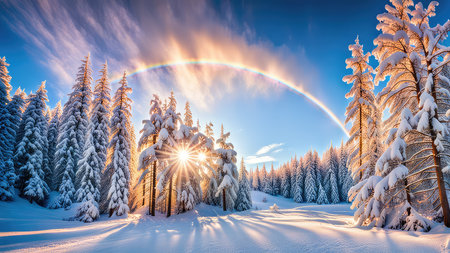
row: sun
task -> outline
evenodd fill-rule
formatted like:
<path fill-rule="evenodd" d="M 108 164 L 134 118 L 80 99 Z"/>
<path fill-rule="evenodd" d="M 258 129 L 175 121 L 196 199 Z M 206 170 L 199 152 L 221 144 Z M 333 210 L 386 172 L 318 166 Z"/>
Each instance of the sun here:
<path fill-rule="evenodd" d="M 180 149 L 180 151 L 179 149 L 177 153 L 177 157 L 179 161 L 179 162 L 185 164 L 190 158 L 190 152 L 188 150 L 184 149 Z"/>

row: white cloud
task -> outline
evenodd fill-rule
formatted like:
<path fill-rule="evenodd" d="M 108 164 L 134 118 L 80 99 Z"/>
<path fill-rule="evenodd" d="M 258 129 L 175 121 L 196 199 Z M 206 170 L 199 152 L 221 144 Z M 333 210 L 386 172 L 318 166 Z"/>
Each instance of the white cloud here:
<path fill-rule="evenodd" d="M 284 150 L 282 149 L 277 149 L 272 152 L 273 153 L 278 153 Z"/>
<path fill-rule="evenodd" d="M 277 153 L 282 151 L 284 149 L 278 148 L 284 145 L 284 143 L 274 143 L 262 147 L 257 151 L 255 155 L 247 156 L 245 159 L 245 163 L 248 164 L 256 164 L 270 162 L 275 162 L 276 160 L 273 156 L 267 155 L 266 154 L 272 151 L 272 153 Z"/>
<path fill-rule="evenodd" d="M 283 143 L 273 143 L 275 144 L 271 144 L 261 147 L 256 153 L 256 155 L 260 156 L 261 155 L 268 153 L 272 150 L 285 144 Z"/>
<path fill-rule="evenodd" d="M 245 163 L 248 164 L 256 164 L 268 162 L 273 162 L 277 160 L 274 157 L 270 156 L 249 156 L 245 158 Z"/>

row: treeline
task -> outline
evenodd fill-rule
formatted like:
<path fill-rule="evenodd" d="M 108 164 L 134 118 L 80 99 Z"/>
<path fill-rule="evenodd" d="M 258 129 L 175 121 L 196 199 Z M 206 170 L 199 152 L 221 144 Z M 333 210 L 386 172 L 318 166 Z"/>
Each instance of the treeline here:
<path fill-rule="evenodd" d="M 338 148 L 331 146 L 320 159 L 317 151 L 309 151 L 305 156 L 298 158 L 292 158 L 290 162 L 284 164 L 275 170 L 272 163 L 270 171 L 268 173 L 264 164 L 261 169 L 257 168 L 250 171 L 250 180 L 253 190 L 258 190 L 273 195 L 280 195 L 286 198 L 292 198 L 295 202 L 300 203 L 304 202 L 322 204 L 333 204 L 347 201 L 347 192 L 354 183 L 347 168 L 346 164 L 348 156 L 344 144 Z"/>
<path fill-rule="evenodd" d="M 0 109 L 1 113 L 0 124 L 0 147 L 1 151 L 0 168 L 0 200 L 12 200 L 17 187 L 20 196 L 38 204 L 52 208 L 71 208 L 73 202 L 82 202 L 74 218 L 87 222 L 97 219 L 100 213 L 122 215 L 128 212 L 129 185 L 132 171 L 136 166 L 136 149 L 134 131 L 131 121 L 131 101 L 128 96 L 131 91 L 124 73 L 113 98 L 110 97 L 110 87 L 107 64 L 103 65 L 93 90 L 91 86 L 93 81 L 89 54 L 79 68 L 74 85 L 67 101 L 62 108 L 60 102 L 51 112 L 47 105 L 48 99 L 44 81 L 35 93 L 25 94 L 19 87 L 11 99 L 9 94 L 12 88 L 5 58 L 0 59 Z M 50 203 L 49 197 L 50 191 L 58 191 L 58 197 Z"/>
<path fill-rule="evenodd" d="M 449 153 L 450 149 L 448 127 L 450 112 L 450 67 L 450 48 L 445 45 L 450 27 L 450 21 L 432 26 L 429 21 L 436 15 L 435 9 L 438 3 L 433 1 L 425 8 L 422 3 L 414 4 L 412 0 L 402 1 L 391 0 L 391 4 L 386 6 L 386 12 L 377 16 L 380 35 L 374 39 L 375 49 L 370 53 L 365 53 L 357 37 L 355 44 L 349 46 L 352 57 L 346 60 L 347 68 L 352 69 L 353 73 L 344 77 L 344 81 L 352 86 L 346 97 L 351 99 L 346 111 L 347 121 L 353 123 L 350 131 L 348 164 L 355 182 L 349 193 L 349 197 L 355 210 L 355 219 L 358 225 L 383 227 L 395 229 L 429 231 L 434 222 L 443 222 L 445 226 L 450 227 L 450 212 L 448 198 L 450 184 Z M 368 64 L 372 54 L 378 62 L 375 70 Z M 378 94 L 374 94 L 374 85 L 382 85 L 383 89 Z M 385 111 L 389 112 L 384 119 L 381 115 Z"/>
<path fill-rule="evenodd" d="M 13 200 L 17 188 L 19 196 L 43 206 L 70 209 L 74 202 L 80 202 L 74 219 L 89 222 L 96 220 L 101 213 L 120 216 L 143 205 L 148 205 L 153 216 L 157 205 L 169 215 L 174 206 L 177 213 L 189 210 L 202 201 L 208 204 L 224 206 L 224 210 L 245 210 L 251 208 L 250 187 L 243 162 L 239 174 L 236 165 L 236 154 L 231 143 L 226 142 L 231 133 L 225 133 L 222 127 L 219 139 L 214 141 L 212 122 L 205 125 L 205 134 L 201 133 L 199 120 L 194 128 L 189 103 L 186 102 L 184 120 L 176 110 L 176 102 L 173 92 L 163 104 L 155 94 L 151 102 L 150 119 L 145 121 L 141 136 L 137 144 L 131 117 L 131 100 L 129 96 L 132 90 L 128 85 L 125 73 L 119 82 L 119 86 L 112 99 L 107 64 L 103 65 L 92 91 L 93 80 L 89 54 L 82 62 L 67 102 L 61 107 L 60 103 L 51 111 L 47 105 L 48 99 L 44 81 L 35 93 L 26 94 L 19 87 L 11 98 L 12 85 L 5 58 L 0 58 L 0 197 L 2 201 Z M 56 199 L 49 200 L 50 191 L 58 191 Z M 184 153 L 184 158 L 179 157 L 180 152 Z M 155 202 L 156 190 L 158 198 Z"/>

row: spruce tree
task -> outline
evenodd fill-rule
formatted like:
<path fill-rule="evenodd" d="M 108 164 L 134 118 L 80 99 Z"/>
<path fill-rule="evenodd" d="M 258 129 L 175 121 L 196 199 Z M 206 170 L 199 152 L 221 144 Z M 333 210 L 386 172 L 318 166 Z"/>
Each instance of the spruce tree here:
<path fill-rule="evenodd" d="M 12 88 L 10 84 L 11 76 L 10 76 L 7 68 L 9 65 L 6 61 L 5 57 L 0 58 L 0 200 L 12 200 L 14 192 L 14 187 L 13 187 L 16 176 L 12 168 L 12 163 L 11 158 L 13 154 L 13 150 L 10 143 L 13 139 L 11 121 L 11 116 L 7 106 L 10 100 L 10 92 Z"/>
<path fill-rule="evenodd" d="M 346 113 L 346 123 L 352 122 L 352 126 L 350 130 L 350 137 L 348 141 L 351 149 L 348 162 L 349 167 L 355 180 L 359 181 L 368 177 L 364 175 L 367 165 L 367 152 L 370 152 L 368 148 L 368 124 L 371 114 L 372 106 L 375 102 L 375 98 L 373 92 L 374 87 L 372 74 L 373 68 L 368 64 L 371 53 L 364 53 L 363 46 L 359 43 L 359 39 L 357 37 L 354 44 L 349 46 L 349 50 L 352 52 L 352 57 L 347 59 L 346 60 L 347 68 L 353 70 L 353 74 L 344 76 L 343 81 L 349 84 L 353 84 L 350 90 L 346 95 L 346 98 L 354 98 L 348 105 Z"/>
<path fill-rule="evenodd" d="M 84 143 L 89 123 L 89 109 L 91 101 L 91 91 L 92 73 L 90 65 L 90 56 L 88 55 L 82 62 L 77 75 L 76 82 L 72 89 L 68 102 L 64 106 L 63 113 L 61 117 L 60 132 L 57 145 L 55 170 L 56 176 L 56 183 L 58 186 L 59 195 L 55 202 L 50 206 L 53 208 L 61 208 L 70 209 L 76 190 L 75 186 L 76 182 L 75 174 L 78 169 L 78 162 L 83 155 Z"/>
<path fill-rule="evenodd" d="M 347 168 L 347 150 L 342 140 L 339 149 L 339 160 L 338 179 L 338 183 L 340 196 L 340 200 L 343 201 L 348 201 L 348 191 L 352 185 L 352 183 L 348 184 L 349 182 L 348 176 L 349 177 L 351 177 L 349 170 Z"/>
<path fill-rule="evenodd" d="M 339 168 L 338 158 L 334 148 L 331 146 L 324 156 L 324 161 L 323 161 L 326 171 L 326 175 L 324 181 L 324 189 L 330 202 L 333 203 L 339 203 L 340 201 L 339 195 L 337 175 Z"/>
<path fill-rule="evenodd" d="M 316 164 L 314 163 L 314 159 L 312 151 L 309 151 L 306 156 L 306 168 L 305 183 L 304 181 L 305 187 L 305 191 L 304 193 L 306 202 L 314 202 L 317 200 L 318 188 L 318 184 L 321 188 L 321 182 L 317 183 L 316 170 Z"/>
<path fill-rule="evenodd" d="M 45 80 L 36 93 L 30 97 L 29 104 L 23 115 L 23 121 L 25 122 L 24 135 L 21 141 L 19 142 L 17 152 L 15 155 L 15 160 L 19 162 L 22 166 L 18 169 L 19 177 L 17 184 L 21 195 L 32 203 L 33 201 L 41 205 L 43 205 L 48 196 L 49 189 L 45 180 L 45 176 L 44 168 L 45 164 L 44 157 L 44 152 L 46 148 L 47 138 L 47 121 L 45 115 L 47 96 L 45 88 Z"/>
<path fill-rule="evenodd" d="M 85 143 L 85 149 L 83 154 L 83 158 L 79 161 L 79 168 L 76 174 L 76 176 L 80 178 L 80 186 L 75 195 L 77 201 L 83 203 L 77 208 L 76 218 L 84 222 L 91 222 L 95 220 L 99 217 L 99 213 L 98 203 L 100 199 L 100 176 L 101 162 L 102 162 L 94 144 L 94 136 L 93 138 L 94 127 L 92 121 L 89 128 L 87 139 Z"/>
<path fill-rule="evenodd" d="M 289 167 L 287 166 L 283 166 L 281 172 L 281 195 L 285 197 L 285 198 L 289 198 L 292 197 L 291 194 L 291 171 Z"/>
<path fill-rule="evenodd" d="M 259 191 L 260 183 L 259 174 L 260 174 L 258 165 L 254 173 L 253 174 L 252 186 L 253 190 L 257 191 L 258 189 Z"/>
<path fill-rule="evenodd" d="M 327 181 L 329 185 L 329 194 L 327 192 L 327 196 L 329 195 L 329 199 L 330 203 L 334 204 L 340 202 L 338 187 L 337 180 L 335 173 L 332 169 L 329 169 L 327 173 L 327 177 L 328 179 Z"/>
<path fill-rule="evenodd" d="M 145 200 L 145 194 L 146 176 L 151 174 L 150 185 L 151 185 L 150 190 L 151 197 L 150 198 L 149 206 L 151 209 L 151 213 L 154 217 L 154 213 L 156 202 L 156 178 L 157 170 L 156 157 L 151 157 L 153 153 L 149 153 L 145 152 L 145 150 L 155 144 L 157 137 L 163 126 L 163 112 L 161 106 L 161 101 L 157 94 L 153 94 L 153 98 L 150 102 L 150 116 L 149 120 L 143 120 L 144 125 L 141 131 L 141 136 L 138 143 L 138 147 L 139 151 L 142 151 L 139 158 L 138 171 L 142 171 L 138 183 L 140 184 L 142 181 L 143 197 Z M 145 202 L 143 199 L 143 204 Z"/>
<path fill-rule="evenodd" d="M 250 209 L 252 206 L 252 201 L 250 191 L 250 186 L 249 182 L 247 178 L 247 173 L 244 162 L 243 157 L 241 160 L 241 167 L 239 175 L 239 189 L 237 195 L 236 201 L 235 208 L 238 211 L 242 211 Z"/>
<path fill-rule="evenodd" d="M 109 137 L 110 96 L 110 90 L 108 78 L 107 63 L 105 63 L 93 92 L 94 97 L 91 108 L 89 126 L 84 149 L 83 157 L 78 164 L 79 169 L 76 173 L 77 178 L 80 178 L 80 187 L 76 193 L 76 200 L 82 203 L 77 210 L 76 218 L 85 222 L 91 222 L 95 220 L 99 217 L 99 205 L 101 194 L 101 175 L 105 168 L 107 157 L 107 152 Z M 105 185 L 109 185 L 109 178 L 105 174 L 103 182 Z M 104 198 L 108 196 L 105 193 Z"/>
<path fill-rule="evenodd" d="M 297 168 L 296 171 L 296 175 L 295 173 L 296 178 L 293 182 L 295 183 L 294 188 L 293 200 L 298 203 L 300 203 L 305 202 L 306 198 L 305 197 L 305 186 L 306 168 L 304 167 L 304 163 L 305 159 L 301 158 Z"/>
<path fill-rule="evenodd" d="M 329 201 L 326 193 L 320 182 L 319 184 L 318 194 L 317 198 L 316 203 L 320 205 L 325 204 L 329 204 Z"/>
<path fill-rule="evenodd" d="M 131 141 L 130 131 L 131 119 L 131 99 L 127 96 L 132 90 L 127 84 L 126 73 L 124 73 L 123 77 L 119 83 L 120 85 L 115 94 L 113 101 L 113 109 L 110 123 L 110 127 L 112 135 L 109 145 L 108 156 L 109 163 L 106 170 L 111 171 L 112 175 L 109 186 L 109 189 L 107 197 L 108 204 L 109 216 L 115 215 L 120 216 L 126 214 L 129 210 L 128 201 L 130 177 Z"/>
<path fill-rule="evenodd" d="M 271 195 L 274 195 L 274 172 L 273 163 L 270 171 L 265 178 L 265 181 L 264 186 L 265 184 L 264 192 Z"/>
<path fill-rule="evenodd" d="M 293 196 L 295 196 L 297 189 L 296 189 L 298 184 L 297 179 L 299 171 L 302 168 L 303 164 L 302 158 L 300 157 L 297 167 L 293 167 L 289 166 L 291 174 L 291 179 L 290 183 L 291 187 L 290 195 L 292 198 L 296 198 Z"/>
<path fill-rule="evenodd" d="M 16 139 L 18 135 L 19 127 L 21 122 L 23 110 L 24 109 L 26 96 L 24 92 L 18 87 L 11 101 L 8 103 L 7 107 L 9 114 L 9 134 L 10 138 L 8 138 L 7 147 L 8 153 L 5 153 L 4 170 L 0 169 L 0 200 L 11 200 L 13 196 L 14 190 L 14 184 L 17 177 L 14 165 L 14 156 L 16 145 Z M 8 156 L 9 158 L 5 157 Z"/>
<path fill-rule="evenodd" d="M 184 124 L 189 127 L 193 127 L 193 124 L 192 113 L 190 109 L 190 105 L 187 101 L 185 105 Z"/>
<path fill-rule="evenodd" d="M 259 178 L 260 183 L 259 186 L 259 191 L 265 192 L 265 188 L 267 179 L 267 171 L 264 163 L 263 166 L 261 170 L 260 169 Z"/>
<path fill-rule="evenodd" d="M 49 169 L 51 172 L 51 183 L 49 186 L 51 190 L 57 190 L 57 186 L 55 182 L 56 181 L 55 174 L 56 176 L 55 169 L 55 164 L 56 160 L 55 157 L 56 153 L 57 139 L 59 134 L 60 122 L 60 118 L 62 111 L 60 102 L 58 102 L 55 108 L 52 110 L 51 115 L 51 119 L 49 125 L 47 136 L 48 142 L 48 151 Z"/>
<path fill-rule="evenodd" d="M 107 173 L 106 166 L 110 133 L 110 122 L 111 110 L 110 106 L 111 102 L 111 90 L 108 78 L 108 66 L 106 62 L 100 72 L 100 76 L 96 83 L 93 93 L 94 98 L 93 99 L 90 114 L 90 128 L 88 132 L 91 136 L 97 158 L 98 161 L 94 170 L 99 172 L 100 178 L 100 186 L 99 184 L 100 197 L 95 199 L 95 200 L 99 206 L 100 213 L 106 213 L 108 208 L 107 196 L 112 175 L 111 173 Z M 88 153 L 84 154 L 84 159 L 88 158 L 85 155 L 91 155 Z M 88 147 L 85 145 L 85 152 Z"/>
<path fill-rule="evenodd" d="M 236 157 L 237 153 L 233 149 L 233 145 L 230 143 L 226 143 L 227 139 L 230 135 L 230 133 L 224 133 L 222 124 L 221 131 L 221 137 L 216 142 L 220 147 L 214 151 L 218 156 L 219 177 L 219 185 L 216 193 L 216 197 L 221 197 L 222 200 L 221 203 L 224 211 L 233 209 L 235 205 L 235 201 L 237 196 L 236 194 L 238 190 L 238 172 L 235 164 L 236 162 Z"/>

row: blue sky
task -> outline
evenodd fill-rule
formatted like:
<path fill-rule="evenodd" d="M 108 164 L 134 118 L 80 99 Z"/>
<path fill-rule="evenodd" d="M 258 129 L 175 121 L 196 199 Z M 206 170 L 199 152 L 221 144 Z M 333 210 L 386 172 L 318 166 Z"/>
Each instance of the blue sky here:
<path fill-rule="evenodd" d="M 345 69 L 345 59 L 351 55 L 347 48 L 357 35 L 366 50 L 373 50 L 373 39 L 378 35 L 376 15 L 384 11 L 385 0 L 369 1 L 346 0 L 340 1 L 188 1 L 136 1 L 127 2 L 115 1 L 97 1 L 1 2 L 0 46 L 9 63 L 13 87 L 21 86 L 27 91 L 36 90 L 41 80 L 47 80 L 51 107 L 59 100 L 65 101 L 81 59 L 90 51 L 93 61 L 94 79 L 98 78 L 99 66 L 107 59 L 111 72 L 111 80 L 125 70 L 131 72 L 146 65 L 190 58 L 200 58 L 237 63 L 262 70 L 301 86 L 322 101 L 343 121 L 347 102 L 344 96 L 349 89 L 340 79 L 350 72 Z M 313 148 L 322 153 L 331 143 L 338 144 L 346 136 L 335 123 L 315 105 L 284 87 L 262 77 L 236 70 L 211 66 L 185 67 L 144 72 L 128 79 L 134 89 L 133 120 L 138 131 L 141 127 L 141 121 L 147 114 L 149 101 L 153 92 L 165 97 L 173 89 L 179 101 L 179 109 L 183 108 L 186 100 L 190 100 L 195 118 L 199 118 L 202 125 L 209 120 L 215 124 L 217 133 L 222 122 L 226 130 L 231 132 L 231 139 L 240 157 L 246 157 L 251 168 L 256 161 L 284 162 L 294 155 L 300 155 Z M 443 14 L 450 13 L 450 3 L 442 0 L 431 23 L 442 22 L 448 17 Z"/>

